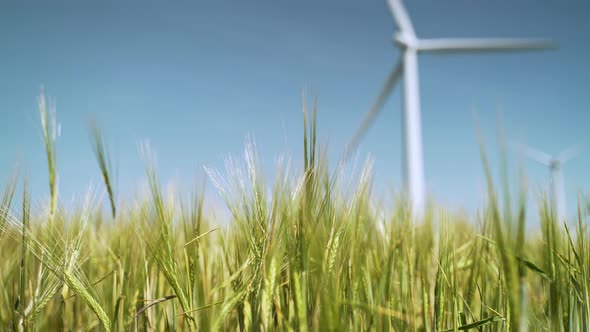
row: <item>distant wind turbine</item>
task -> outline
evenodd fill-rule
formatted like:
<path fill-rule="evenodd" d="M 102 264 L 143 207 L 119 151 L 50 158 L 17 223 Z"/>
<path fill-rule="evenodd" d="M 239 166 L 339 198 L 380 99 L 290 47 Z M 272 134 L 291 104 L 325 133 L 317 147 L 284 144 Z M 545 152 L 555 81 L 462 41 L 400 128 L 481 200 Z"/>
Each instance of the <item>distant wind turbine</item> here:
<path fill-rule="evenodd" d="M 577 145 L 569 148 L 556 155 L 553 156 L 541 151 L 532 148 L 522 144 L 518 145 L 528 157 L 549 168 L 550 172 L 550 180 L 551 184 L 550 191 L 552 205 L 555 209 L 555 213 L 559 220 L 560 221 L 564 221 L 566 217 L 566 199 L 563 179 L 562 166 L 568 161 L 576 156 L 580 151 L 581 147 Z"/>
<path fill-rule="evenodd" d="M 398 29 L 394 37 L 395 42 L 400 48 L 402 52 L 402 57 L 389 75 L 380 93 L 377 97 L 369 111 L 365 116 L 355 135 L 346 148 L 344 154 L 344 159 L 349 158 L 352 152 L 357 146 L 369 127 L 374 121 L 376 116 L 381 110 L 402 75 L 404 79 L 403 142 L 403 159 L 404 187 L 409 197 L 414 215 L 420 217 L 424 215 L 425 199 L 425 187 L 423 163 L 418 66 L 417 54 L 421 52 L 449 53 L 538 50 L 552 48 L 553 44 L 546 40 L 535 39 L 471 38 L 418 39 L 416 35 L 411 21 L 403 5 L 401 0 L 388 0 L 388 5 Z"/>

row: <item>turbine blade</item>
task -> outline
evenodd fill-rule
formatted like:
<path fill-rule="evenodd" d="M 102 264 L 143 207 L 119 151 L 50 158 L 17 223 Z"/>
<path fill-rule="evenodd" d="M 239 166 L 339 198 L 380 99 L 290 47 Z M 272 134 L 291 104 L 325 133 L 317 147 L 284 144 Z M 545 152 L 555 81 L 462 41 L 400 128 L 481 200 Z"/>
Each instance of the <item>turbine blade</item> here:
<path fill-rule="evenodd" d="M 479 52 L 502 51 L 524 51 L 543 50 L 556 48 L 556 45 L 551 41 L 543 39 L 524 39 L 502 38 L 444 38 L 442 39 L 421 39 L 418 43 L 418 50 L 429 52 Z"/>
<path fill-rule="evenodd" d="M 397 82 L 401 76 L 403 69 L 403 63 L 401 60 L 394 68 L 389 75 L 379 95 L 378 95 L 368 113 L 367 112 L 351 141 L 347 145 L 345 149 L 344 158 L 345 160 L 349 158 L 351 154 L 356 148 L 362 138 L 366 133 L 368 129 L 375 119 L 378 114 L 382 109 L 386 101 L 393 91 Z"/>
<path fill-rule="evenodd" d="M 582 148 L 580 145 L 575 145 L 561 152 L 558 156 L 558 160 L 562 163 L 564 163 L 578 155 L 581 152 Z"/>
<path fill-rule="evenodd" d="M 548 154 L 544 152 L 537 150 L 523 144 L 519 143 L 516 144 L 516 145 L 522 153 L 523 153 L 528 157 L 546 166 L 550 166 L 551 162 L 553 158 Z"/>
<path fill-rule="evenodd" d="M 387 0 L 391 14 L 392 15 L 399 30 L 405 33 L 407 33 L 413 37 L 415 37 L 414 29 L 408 14 L 401 0 Z"/>

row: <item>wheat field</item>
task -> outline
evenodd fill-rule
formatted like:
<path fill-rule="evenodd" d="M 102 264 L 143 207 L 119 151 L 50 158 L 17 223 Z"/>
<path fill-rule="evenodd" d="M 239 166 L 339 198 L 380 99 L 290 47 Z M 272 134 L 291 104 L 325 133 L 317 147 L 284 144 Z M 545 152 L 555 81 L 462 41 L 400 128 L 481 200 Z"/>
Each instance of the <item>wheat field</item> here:
<path fill-rule="evenodd" d="M 47 163 L 49 189 L 47 206 L 31 208 L 30 189 L 24 172 L 16 173 L 3 184 L 0 217 L 0 331 L 194 331 L 198 330 L 259 331 L 590 331 L 590 242 L 586 226 L 590 209 L 589 200 L 579 199 L 577 220 L 558 220 L 548 199 L 539 198 L 539 211 L 526 211 L 524 183 L 517 195 L 509 195 L 508 188 L 495 188 L 482 141 L 482 164 L 487 175 L 488 201 L 474 216 L 456 214 L 433 204 L 422 219 L 412 217 L 402 197 L 384 205 L 372 196 L 371 162 L 354 171 L 343 165 L 330 173 L 325 149 L 317 140 L 316 109 L 303 111 L 303 166 L 291 168 L 287 161 L 278 167 L 275 179 L 266 179 L 260 170 L 255 145 L 246 144 L 243 162 L 229 161 L 225 170 L 206 169 L 210 185 L 196 183 L 192 192 L 163 191 L 149 146 L 143 148 L 147 189 L 142 198 L 128 199 L 118 196 L 113 185 L 109 150 L 99 126 L 91 126 L 92 144 L 102 176 L 107 211 L 92 192 L 83 204 L 65 209 L 59 200 L 55 136 L 55 116 L 41 96 L 39 105 Z M 225 226 L 206 213 L 205 189 L 220 193 L 231 215 L 231 222 Z M 525 226 L 527 215 L 538 215 L 540 222 L 539 232 L 531 234 Z"/>

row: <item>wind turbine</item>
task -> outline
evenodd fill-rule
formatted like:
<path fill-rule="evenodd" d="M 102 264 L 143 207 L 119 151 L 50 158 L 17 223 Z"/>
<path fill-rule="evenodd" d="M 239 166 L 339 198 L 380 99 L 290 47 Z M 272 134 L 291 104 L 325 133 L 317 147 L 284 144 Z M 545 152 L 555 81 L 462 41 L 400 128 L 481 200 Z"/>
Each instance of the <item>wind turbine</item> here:
<path fill-rule="evenodd" d="M 423 161 L 419 86 L 418 71 L 418 54 L 423 52 L 440 53 L 453 53 L 537 50 L 552 48 L 552 44 L 548 40 L 532 39 L 479 38 L 461 38 L 419 39 L 416 35 L 411 21 L 401 0 L 388 0 L 388 6 L 398 29 L 394 37 L 395 42 L 402 52 L 402 56 L 389 75 L 381 91 L 363 120 L 355 135 L 346 148 L 344 154 L 344 159 L 347 159 L 383 107 L 387 99 L 393 91 L 398 81 L 403 75 L 404 83 L 403 99 L 404 103 L 403 118 L 403 157 L 404 187 L 409 197 L 414 215 L 418 217 L 423 216 L 425 203 L 425 187 Z"/>
<path fill-rule="evenodd" d="M 552 205 L 555 209 L 556 215 L 560 222 L 566 219 L 566 200 L 563 179 L 562 168 L 563 164 L 576 156 L 580 150 L 580 146 L 573 146 L 553 156 L 541 151 L 532 148 L 522 144 L 519 145 L 523 151 L 528 157 L 549 168 L 550 172 L 550 184 L 551 182 L 550 192 Z"/>

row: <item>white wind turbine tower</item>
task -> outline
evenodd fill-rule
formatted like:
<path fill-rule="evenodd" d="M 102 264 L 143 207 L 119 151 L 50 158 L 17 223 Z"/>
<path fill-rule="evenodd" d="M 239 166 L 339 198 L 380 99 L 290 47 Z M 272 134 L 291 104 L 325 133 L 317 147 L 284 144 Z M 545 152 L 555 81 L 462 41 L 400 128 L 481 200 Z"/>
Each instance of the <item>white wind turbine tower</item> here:
<path fill-rule="evenodd" d="M 403 99 L 404 103 L 403 118 L 403 156 L 404 186 L 412 207 L 415 216 L 420 217 L 424 215 L 425 201 L 425 183 L 424 178 L 419 87 L 417 54 L 422 52 L 439 53 L 451 53 L 536 50 L 552 48 L 552 44 L 546 40 L 534 39 L 478 38 L 461 38 L 419 39 L 416 35 L 410 19 L 403 5 L 401 0 L 388 0 L 388 5 L 398 29 L 394 37 L 395 42 L 400 48 L 403 55 L 388 77 L 383 88 L 369 111 L 364 118 L 354 137 L 347 146 L 343 158 L 348 158 L 370 126 L 392 92 L 397 82 L 403 75 L 404 81 Z"/>
<path fill-rule="evenodd" d="M 565 191 L 563 181 L 563 177 L 562 168 L 565 163 L 576 156 L 580 150 L 580 146 L 573 146 L 553 156 L 546 153 L 521 144 L 520 145 L 521 148 L 528 157 L 549 168 L 550 174 L 550 197 L 552 205 L 555 209 L 555 214 L 560 221 L 565 221 L 567 210 Z"/>

